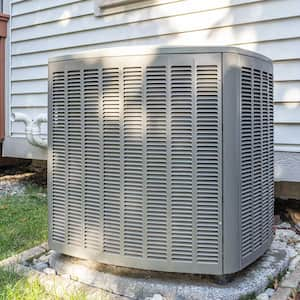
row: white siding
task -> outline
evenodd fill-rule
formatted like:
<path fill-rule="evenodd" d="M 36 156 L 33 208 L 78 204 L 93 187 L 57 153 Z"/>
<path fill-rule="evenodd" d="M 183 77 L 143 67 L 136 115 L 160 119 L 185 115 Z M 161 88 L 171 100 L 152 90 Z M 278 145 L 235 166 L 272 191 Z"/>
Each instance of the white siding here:
<path fill-rule="evenodd" d="M 272 58 L 274 62 L 275 94 L 275 149 L 281 151 L 300 152 L 300 7 L 300 0 L 212 0 L 208 1 L 184 0 L 159 6 L 135 10 L 124 13 L 99 17 L 94 15 L 94 0 L 12 0 L 10 5 L 11 15 L 11 54 L 11 73 L 10 96 L 8 100 L 8 115 L 13 111 L 20 111 L 33 115 L 38 112 L 46 111 L 47 101 L 47 62 L 49 57 L 91 49 L 124 45 L 156 44 L 223 45 L 232 45 L 259 52 Z M 18 124 L 9 123 L 9 137 L 24 136 L 23 127 Z"/>

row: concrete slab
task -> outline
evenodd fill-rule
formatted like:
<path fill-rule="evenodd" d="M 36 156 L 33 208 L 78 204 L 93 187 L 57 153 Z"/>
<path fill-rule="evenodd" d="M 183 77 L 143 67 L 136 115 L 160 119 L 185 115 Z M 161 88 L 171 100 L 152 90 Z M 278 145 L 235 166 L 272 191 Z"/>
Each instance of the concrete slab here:
<path fill-rule="evenodd" d="M 160 295 L 167 300 L 228 300 L 238 299 L 242 296 L 258 294 L 264 291 L 272 279 L 287 268 L 290 257 L 288 248 L 278 248 L 277 246 L 272 248 L 261 258 L 244 270 L 229 277 L 231 279 L 223 281 L 217 277 L 182 274 L 153 272 L 110 266 L 96 263 L 67 256 L 58 254 L 52 255 L 49 262 L 51 267 L 55 269 L 58 274 L 69 274 L 71 278 L 106 291 L 110 293 L 131 299 L 146 299 L 155 295 Z"/>

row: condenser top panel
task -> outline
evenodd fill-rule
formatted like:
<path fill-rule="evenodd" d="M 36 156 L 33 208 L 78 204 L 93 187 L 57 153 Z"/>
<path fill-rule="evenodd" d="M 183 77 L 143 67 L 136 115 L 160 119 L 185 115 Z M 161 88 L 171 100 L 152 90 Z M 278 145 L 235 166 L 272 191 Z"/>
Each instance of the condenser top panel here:
<path fill-rule="evenodd" d="M 165 54 L 180 54 L 215 53 L 231 53 L 243 55 L 258 58 L 268 62 L 272 62 L 269 58 L 265 56 L 252 51 L 246 50 L 240 48 L 234 47 L 226 47 L 208 46 L 204 47 L 190 46 L 172 46 L 168 47 L 150 46 L 140 46 L 130 47 L 121 47 L 105 48 L 98 50 L 93 50 L 81 52 L 69 55 L 60 56 L 52 58 L 49 58 L 49 62 L 62 61 L 74 59 L 78 59 L 93 58 L 115 56 L 127 56 Z"/>

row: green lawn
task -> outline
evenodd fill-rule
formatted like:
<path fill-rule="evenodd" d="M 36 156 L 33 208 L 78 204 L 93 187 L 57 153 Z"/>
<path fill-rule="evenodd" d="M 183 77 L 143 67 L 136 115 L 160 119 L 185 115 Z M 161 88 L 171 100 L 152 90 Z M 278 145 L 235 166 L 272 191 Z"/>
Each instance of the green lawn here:
<path fill-rule="evenodd" d="M 26 189 L 25 193 L 20 195 L 6 196 L 0 198 L 0 260 L 1 260 L 30 248 L 47 240 L 47 202 L 45 190 L 39 187 L 29 186 Z"/>
<path fill-rule="evenodd" d="M 24 193 L 11 196 L 4 196 L 0 197 L 0 260 L 2 260 L 39 244 L 47 240 L 47 202 L 45 189 L 36 186 L 28 185 Z M 62 299 L 55 296 L 47 294 L 44 288 L 37 281 L 33 283 L 29 283 L 26 279 L 21 277 L 12 271 L 0 270 L 0 300 L 25 300 Z M 69 295 L 63 298 L 73 300 L 86 298 L 81 294 L 76 293 L 73 295 Z"/>

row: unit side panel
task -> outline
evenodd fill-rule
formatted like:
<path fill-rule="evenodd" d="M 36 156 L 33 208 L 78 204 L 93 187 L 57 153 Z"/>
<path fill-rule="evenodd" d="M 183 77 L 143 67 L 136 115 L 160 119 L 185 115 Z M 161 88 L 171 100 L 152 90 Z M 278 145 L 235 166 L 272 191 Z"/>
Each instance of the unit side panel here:
<path fill-rule="evenodd" d="M 241 206 L 240 211 L 241 233 L 241 263 L 242 267 L 246 266 L 266 251 L 272 239 L 273 207 L 274 198 L 273 189 L 273 85 L 272 64 L 246 56 L 241 56 L 240 65 L 241 69 L 240 74 L 241 87 L 240 96 L 240 153 L 241 157 L 240 172 L 240 200 Z"/>

